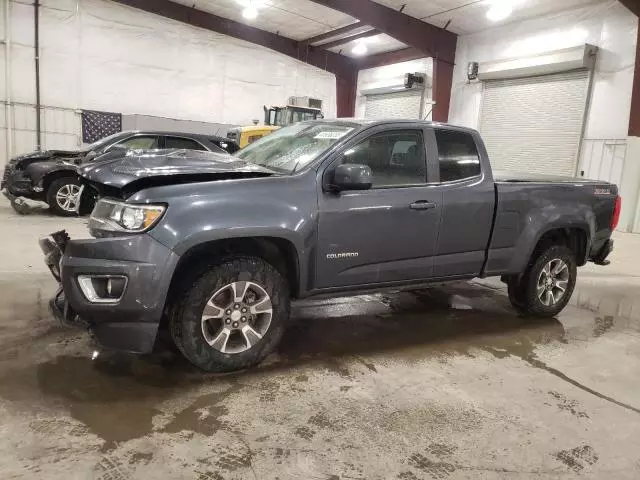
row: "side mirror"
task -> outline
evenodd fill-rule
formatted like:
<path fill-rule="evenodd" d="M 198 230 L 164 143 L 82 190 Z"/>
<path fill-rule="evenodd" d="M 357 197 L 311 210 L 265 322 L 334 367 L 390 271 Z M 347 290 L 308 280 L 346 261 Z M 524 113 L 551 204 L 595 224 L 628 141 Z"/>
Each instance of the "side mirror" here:
<path fill-rule="evenodd" d="M 369 166 L 358 164 L 349 164 L 348 163 L 338 165 L 334 170 L 332 186 L 336 191 L 351 190 L 366 190 L 371 188 L 372 184 L 372 172 Z"/>

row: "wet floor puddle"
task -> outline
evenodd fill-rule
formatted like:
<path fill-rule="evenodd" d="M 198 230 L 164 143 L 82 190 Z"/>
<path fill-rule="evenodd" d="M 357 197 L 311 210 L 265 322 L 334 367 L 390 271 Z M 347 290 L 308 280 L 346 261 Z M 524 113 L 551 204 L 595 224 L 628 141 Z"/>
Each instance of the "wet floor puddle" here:
<path fill-rule="evenodd" d="M 157 357 L 139 357 L 111 355 L 92 361 L 89 356 L 61 356 L 14 371 L 0 372 L 0 397 L 27 405 L 44 399 L 55 402 L 105 442 L 103 449 L 109 450 L 121 442 L 142 437 L 154 431 L 165 433 L 192 432 L 211 436 L 224 426 L 220 419 L 228 413 L 224 401 L 251 382 L 251 375 L 268 376 L 270 372 L 286 371 L 296 376 L 296 367 L 317 364 L 340 376 L 349 376 L 349 370 L 340 362 L 341 357 L 356 359 L 373 375 L 377 371 L 373 362 L 366 360 L 370 356 L 389 352 L 396 358 L 410 362 L 437 356 L 474 356 L 478 350 L 487 352 L 497 358 L 516 357 L 602 399 L 638 413 L 638 409 L 601 394 L 579 383 L 541 361 L 534 352 L 539 345 L 570 342 L 574 334 L 598 338 L 616 329 L 616 321 L 613 317 L 597 318 L 588 326 L 583 317 L 594 318 L 581 312 L 580 324 L 570 318 L 535 320 L 518 317 L 509 307 L 506 298 L 501 294 L 465 284 L 464 286 L 315 302 L 302 302 L 294 307 L 292 326 L 287 330 L 276 355 L 254 370 L 226 376 L 211 376 L 197 371 L 175 356 L 167 362 Z M 163 401 L 214 382 L 217 391 L 199 396 L 186 408 L 173 415 L 164 425 L 154 430 L 153 419 L 162 413 L 159 406 Z"/>

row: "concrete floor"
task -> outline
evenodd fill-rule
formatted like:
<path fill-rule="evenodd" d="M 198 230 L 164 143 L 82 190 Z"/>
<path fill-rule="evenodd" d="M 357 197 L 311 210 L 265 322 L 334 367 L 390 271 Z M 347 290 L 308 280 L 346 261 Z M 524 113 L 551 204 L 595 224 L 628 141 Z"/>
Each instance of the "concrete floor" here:
<path fill-rule="evenodd" d="M 239 374 L 216 376 L 200 373 L 175 356 L 139 357 L 104 355 L 92 362 L 90 344 L 84 333 L 57 326 L 45 306 L 56 285 L 44 267 L 35 239 L 64 226 L 75 236 L 86 235 L 83 219 L 59 219 L 40 213 L 18 218 L 4 201 L 0 202 L 0 222 L 4 238 L 0 280 L 0 478 L 101 479 L 336 479 L 587 478 L 636 479 L 640 477 L 640 266 L 640 237 L 617 235 L 618 247 L 609 268 L 589 266 L 582 270 L 573 304 L 555 320 L 534 321 L 518 318 L 510 308 L 500 284 L 493 281 L 464 283 L 422 291 L 303 302 L 293 308 L 294 321 L 277 353 L 258 368 Z"/>

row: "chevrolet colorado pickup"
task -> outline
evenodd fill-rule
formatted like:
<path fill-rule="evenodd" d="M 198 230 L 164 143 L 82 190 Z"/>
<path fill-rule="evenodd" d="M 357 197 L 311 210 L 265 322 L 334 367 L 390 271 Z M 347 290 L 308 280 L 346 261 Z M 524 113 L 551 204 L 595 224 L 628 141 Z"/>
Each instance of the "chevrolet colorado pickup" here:
<path fill-rule="evenodd" d="M 284 128 L 229 156 L 198 152 L 129 152 L 121 158 L 83 169 L 82 178 L 102 194 L 89 219 L 90 240 L 72 240 L 62 231 L 40 241 L 48 265 L 61 286 L 49 305 L 60 320 L 85 325 L 104 347 L 134 352 L 151 352 L 161 329 L 167 328 L 178 349 L 196 366 L 215 373 L 253 366 L 274 350 L 286 326 L 292 300 L 320 294 L 341 295 L 356 292 L 427 285 L 432 282 L 499 276 L 508 284 L 509 298 L 516 309 L 530 316 L 555 316 L 567 305 L 575 285 L 577 268 L 591 261 L 605 266 L 621 207 L 616 185 L 582 179 L 494 174 L 482 140 L 474 130 L 429 122 L 335 120 L 304 122 Z"/>

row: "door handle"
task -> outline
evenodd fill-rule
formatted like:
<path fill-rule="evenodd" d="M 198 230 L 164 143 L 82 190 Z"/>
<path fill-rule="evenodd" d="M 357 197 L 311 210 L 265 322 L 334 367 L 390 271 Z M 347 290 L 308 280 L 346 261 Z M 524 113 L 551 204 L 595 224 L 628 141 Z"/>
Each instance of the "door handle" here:
<path fill-rule="evenodd" d="M 413 203 L 410 206 L 411 209 L 418 210 L 427 210 L 436 208 L 437 204 L 429 202 L 425 200 L 421 200 Z"/>

